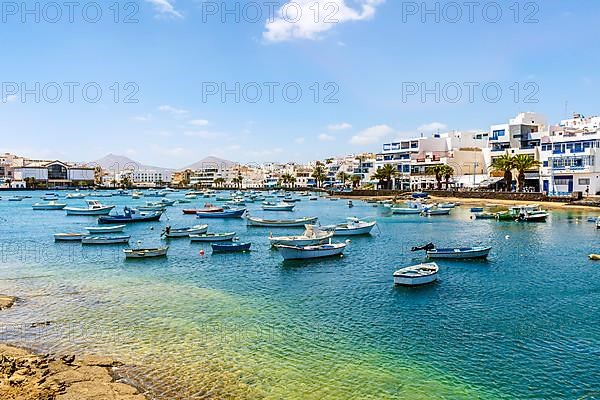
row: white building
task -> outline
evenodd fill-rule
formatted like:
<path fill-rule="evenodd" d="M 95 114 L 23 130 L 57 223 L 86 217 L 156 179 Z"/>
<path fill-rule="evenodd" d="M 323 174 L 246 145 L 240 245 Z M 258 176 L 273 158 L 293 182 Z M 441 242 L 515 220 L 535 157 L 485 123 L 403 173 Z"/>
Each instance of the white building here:
<path fill-rule="evenodd" d="M 561 121 L 559 126 L 551 127 L 548 135 L 542 137 L 542 142 L 540 147 L 541 173 L 541 187 L 543 191 L 552 195 L 568 195 L 574 192 L 596 194 L 600 192 L 600 117 L 586 118 L 579 114 L 575 114 L 573 118 Z"/>
<path fill-rule="evenodd" d="M 57 160 L 49 162 L 40 160 L 34 161 L 28 160 L 24 160 L 21 166 L 13 167 L 13 179 L 16 181 L 24 181 L 31 180 L 51 186 L 89 185 L 94 184 L 95 178 L 95 173 L 94 168 L 65 163 Z"/>

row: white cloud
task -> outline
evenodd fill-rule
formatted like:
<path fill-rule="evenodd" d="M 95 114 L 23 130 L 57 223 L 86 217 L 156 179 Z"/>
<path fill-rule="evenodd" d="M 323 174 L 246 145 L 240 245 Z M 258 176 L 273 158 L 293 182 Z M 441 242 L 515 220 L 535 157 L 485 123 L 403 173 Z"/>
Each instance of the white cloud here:
<path fill-rule="evenodd" d="M 152 5 L 159 16 L 166 16 L 178 18 L 183 18 L 183 15 L 177 10 L 175 8 L 172 0 L 145 0 Z"/>
<path fill-rule="evenodd" d="M 184 135 L 190 137 L 194 137 L 204 139 L 215 139 L 223 136 L 221 133 L 203 130 L 199 131 L 188 131 L 184 132 Z"/>
<path fill-rule="evenodd" d="M 318 136 L 318 140 L 323 141 L 334 141 L 335 139 L 335 137 L 331 135 L 323 134 L 321 134 Z"/>
<path fill-rule="evenodd" d="M 372 144 L 378 142 L 387 136 L 393 133 L 394 131 L 392 128 L 384 124 L 373 126 L 366 129 L 353 136 L 350 140 L 350 144 L 361 145 L 365 145 Z"/>
<path fill-rule="evenodd" d="M 373 17 L 377 6 L 385 0 L 356 0 L 352 2 L 358 5 L 358 10 L 347 5 L 345 0 L 329 0 L 325 2 L 316 2 L 312 0 L 291 0 L 281 6 L 272 18 L 267 19 L 262 37 L 269 42 L 279 42 L 297 39 L 308 39 L 312 40 L 319 39 L 322 34 L 339 24 L 351 21 L 365 20 Z"/>
<path fill-rule="evenodd" d="M 152 118 L 152 114 L 148 113 L 146 114 L 133 117 L 133 120 L 141 122 L 146 122 L 151 120 Z"/>
<path fill-rule="evenodd" d="M 435 132 L 446 129 L 448 125 L 438 122 L 434 122 L 426 124 L 425 124 L 418 127 L 418 131 L 426 133 L 430 133 Z"/>
<path fill-rule="evenodd" d="M 196 120 L 191 120 L 187 122 L 191 125 L 198 126 L 207 126 L 209 123 L 209 121 L 204 119 L 194 119 Z"/>
<path fill-rule="evenodd" d="M 333 131 L 338 131 L 342 130 L 351 129 L 352 127 L 352 125 L 348 123 L 344 122 L 342 123 L 336 124 L 332 124 L 328 125 L 328 130 Z"/>
<path fill-rule="evenodd" d="M 294 138 L 294 143 L 299 144 L 304 144 L 305 142 L 305 138 L 303 137 L 299 137 L 295 139 Z"/>
<path fill-rule="evenodd" d="M 189 111 L 184 109 L 180 109 L 173 107 L 169 105 L 162 105 L 158 107 L 159 112 L 160 111 L 169 113 L 173 115 L 184 115 L 188 113 Z"/>

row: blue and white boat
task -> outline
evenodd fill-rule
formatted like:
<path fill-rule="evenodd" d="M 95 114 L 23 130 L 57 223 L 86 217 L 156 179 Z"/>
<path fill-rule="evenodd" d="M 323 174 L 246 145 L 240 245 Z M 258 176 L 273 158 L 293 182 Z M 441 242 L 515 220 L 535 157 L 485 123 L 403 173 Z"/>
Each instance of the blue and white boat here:
<path fill-rule="evenodd" d="M 428 258 L 437 259 L 476 259 L 487 258 L 487 257 L 492 247 L 473 247 L 451 248 L 436 248 L 432 242 L 426 245 L 419 247 L 413 247 L 410 251 L 425 251 Z"/>
<path fill-rule="evenodd" d="M 66 204 L 62 203 L 58 203 L 55 201 L 50 201 L 46 203 L 36 203 L 32 205 L 33 210 L 61 210 L 65 208 Z"/>
<path fill-rule="evenodd" d="M 236 234 L 235 232 L 228 232 L 226 233 L 213 233 L 193 234 L 189 235 L 191 242 L 215 242 L 230 241 L 234 239 Z"/>
<path fill-rule="evenodd" d="M 85 229 L 91 234 L 99 234 L 114 233 L 118 233 L 123 232 L 123 231 L 126 226 L 127 225 L 114 225 L 116 226 L 112 226 L 100 227 L 102 226 L 94 227 L 86 227 Z"/>
<path fill-rule="evenodd" d="M 124 209 L 124 213 L 119 215 L 111 215 L 103 216 L 98 219 L 98 224 L 112 224 L 133 223 L 142 222 L 157 221 L 161 219 L 162 213 L 161 211 L 147 212 L 143 212 L 125 207 Z"/>
<path fill-rule="evenodd" d="M 419 214 L 423 211 L 423 207 L 420 202 L 408 201 L 404 207 L 394 205 L 389 208 L 393 214 L 404 215 L 408 215 Z"/>
<path fill-rule="evenodd" d="M 165 228 L 162 234 L 167 238 L 171 238 L 188 237 L 191 235 L 205 234 L 208 230 L 208 224 L 203 224 L 201 225 L 197 225 L 192 227 L 180 228 L 173 228 L 169 226 L 165 227 Z"/>
<path fill-rule="evenodd" d="M 300 246 L 278 245 L 275 246 L 279 251 L 284 260 L 310 259 L 328 257 L 337 256 L 342 254 L 347 246 L 346 243 L 330 243 L 328 244 L 309 246 Z"/>
<path fill-rule="evenodd" d="M 293 211 L 295 207 L 295 204 L 278 203 L 268 202 L 264 202 L 262 205 L 262 209 L 265 211 Z"/>
<path fill-rule="evenodd" d="M 200 219 L 205 218 L 241 218 L 244 214 L 246 212 L 246 208 L 235 209 L 229 208 L 231 209 L 224 209 L 223 211 L 209 212 L 200 211 L 196 212 L 196 216 Z"/>
<path fill-rule="evenodd" d="M 439 268 L 437 264 L 433 263 L 425 263 L 423 264 L 416 265 L 409 267 L 403 268 L 397 271 L 393 275 L 395 285 L 408 286 L 420 286 L 435 282 L 438 278 L 438 274 Z"/>
<path fill-rule="evenodd" d="M 128 243 L 130 239 L 130 235 L 124 235 L 122 236 L 86 236 L 82 238 L 82 244 L 87 245 L 100 245 L 119 244 L 123 244 Z"/>
<path fill-rule="evenodd" d="M 87 208 L 65 207 L 66 215 L 108 215 L 115 206 L 107 206 L 102 204 L 96 200 L 86 200 Z"/>

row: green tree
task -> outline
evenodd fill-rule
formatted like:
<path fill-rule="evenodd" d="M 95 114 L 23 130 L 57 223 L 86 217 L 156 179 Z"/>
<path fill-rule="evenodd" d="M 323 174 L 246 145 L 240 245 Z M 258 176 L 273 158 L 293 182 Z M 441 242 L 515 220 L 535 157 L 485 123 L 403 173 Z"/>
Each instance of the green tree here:
<path fill-rule="evenodd" d="M 385 183 L 384 188 L 387 189 L 391 189 L 392 185 L 392 181 L 395 176 L 397 176 L 398 172 L 396 168 L 390 164 L 386 164 L 382 167 L 379 167 L 373 177 L 379 181 L 380 183 L 383 182 Z"/>
<path fill-rule="evenodd" d="M 317 163 L 317 165 L 315 166 L 311 175 L 317 182 L 317 187 L 321 187 L 323 182 L 325 181 L 326 177 L 325 169 L 321 163 Z"/>
<path fill-rule="evenodd" d="M 352 175 L 352 176 L 350 179 L 352 183 L 353 188 L 355 188 L 359 187 L 362 180 L 361 176 L 359 175 Z"/>
<path fill-rule="evenodd" d="M 503 174 L 507 190 L 511 191 L 510 190 L 512 182 L 513 176 L 512 172 L 514 168 L 515 170 L 514 158 L 508 154 L 503 155 L 492 160 L 492 164 L 490 166 L 491 170 L 497 172 L 502 172 Z"/>
<path fill-rule="evenodd" d="M 437 182 L 437 186 L 438 190 L 442 190 L 442 180 L 445 179 L 446 181 L 446 188 L 448 189 L 449 185 L 449 181 L 454 172 L 453 168 L 447 165 L 443 164 L 437 164 L 427 168 L 426 172 L 431 175 L 434 175 Z"/>
<path fill-rule="evenodd" d="M 226 181 L 224 178 L 220 177 L 214 179 L 213 184 L 214 185 L 218 187 L 220 187 L 224 185 Z"/>
<path fill-rule="evenodd" d="M 541 165 L 539 161 L 535 160 L 533 156 L 529 155 L 524 155 L 523 154 L 512 157 L 513 169 L 517 170 L 518 188 L 519 191 L 522 191 L 524 186 L 525 180 L 525 172 L 532 169 L 537 168 Z"/>
<path fill-rule="evenodd" d="M 351 176 L 343 171 L 340 171 L 337 176 L 337 177 L 342 183 L 345 187 L 346 181 L 348 181 L 351 177 Z"/>

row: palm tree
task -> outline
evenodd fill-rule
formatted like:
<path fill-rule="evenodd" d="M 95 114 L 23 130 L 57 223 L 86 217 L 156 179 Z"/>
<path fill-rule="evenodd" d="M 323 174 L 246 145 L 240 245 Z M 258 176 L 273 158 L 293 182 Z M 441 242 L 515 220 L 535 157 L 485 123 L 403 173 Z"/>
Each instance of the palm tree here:
<path fill-rule="evenodd" d="M 100 166 L 96 166 L 94 169 L 94 183 L 97 185 L 101 185 L 102 183 L 103 172 L 101 167 Z"/>
<path fill-rule="evenodd" d="M 340 171 L 337 176 L 338 178 L 342 183 L 345 186 L 347 179 L 348 181 L 351 177 L 351 176 L 343 171 Z"/>
<path fill-rule="evenodd" d="M 219 177 L 215 179 L 214 178 L 213 185 L 221 187 L 226 181 L 224 178 L 220 177 Z"/>
<path fill-rule="evenodd" d="M 447 165 L 443 164 L 437 164 L 427 168 L 426 172 L 431 175 L 434 175 L 437 181 L 437 186 L 438 190 L 442 190 L 442 180 L 445 179 L 447 188 L 449 187 L 449 181 L 454 172 L 453 168 Z"/>
<path fill-rule="evenodd" d="M 499 172 L 503 172 L 506 187 L 509 192 L 511 187 L 513 177 L 512 170 L 515 168 L 514 163 L 514 158 L 507 153 L 507 154 L 501 156 L 494 159 L 490 167 L 493 171 Z"/>
<path fill-rule="evenodd" d="M 381 182 L 381 181 L 385 182 L 385 188 L 390 189 L 392 184 L 392 180 L 398 173 L 396 168 L 390 164 L 386 164 L 382 167 L 379 167 L 373 177 Z"/>
<path fill-rule="evenodd" d="M 523 154 L 512 157 L 513 163 L 513 167 L 518 173 L 518 191 L 522 191 L 524 186 L 525 180 L 525 171 L 536 168 L 540 167 L 540 162 L 534 159 L 534 157 L 530 155 L 524 155 Z"/>
<path fill-rule="evenodd" d="M 354 188 L 356 188 L 361 185 L 360 184 L 362 180 L 361 176 L 359 175 L 353 175 L 350 179 Z"/>
<path fill-rule="evenodd" d="M 320 187 L 326 178 L 325 170 L 321 163 L 317 163 L 317 164 L 313 170 L 312 175 L 311 175 L 317 182 L 317 186 Z"/>

